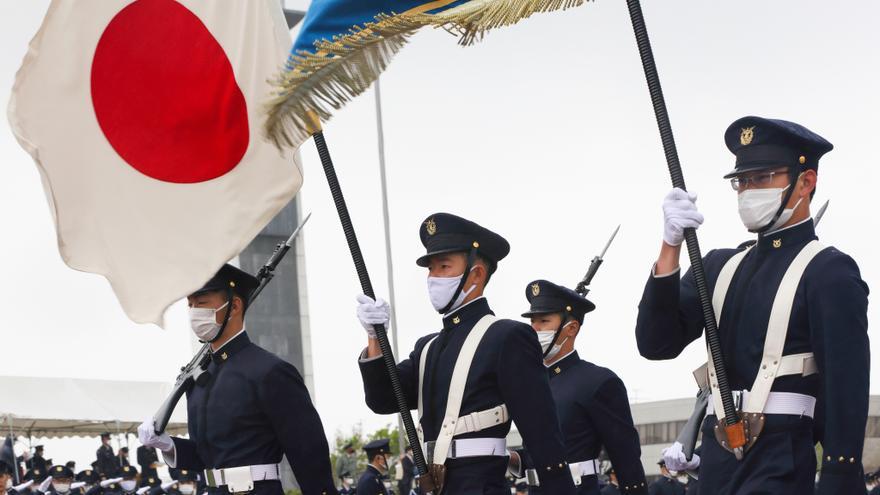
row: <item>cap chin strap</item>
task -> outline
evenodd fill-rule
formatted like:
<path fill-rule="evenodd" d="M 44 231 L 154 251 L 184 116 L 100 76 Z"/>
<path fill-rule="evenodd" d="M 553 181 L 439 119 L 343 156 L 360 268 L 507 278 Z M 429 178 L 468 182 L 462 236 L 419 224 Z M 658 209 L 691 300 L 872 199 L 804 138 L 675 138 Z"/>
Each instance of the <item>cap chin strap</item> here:
<path fill-rule="evenodd" d="M 796 183 L 802 172 L 798 170 L 798 167 L 791 167 L 789 170 L 789 174 L 790 180 L 788 190 L 787 190 L 780 206 L 773 218 L 768 224 L 754 232 L 760 235 L 769 231 L 772 226 L 774 226 L 784 211 L 794 192 Z"/>
<path fill-rule="evenodd" d="M 212 343 L 220 339 L 224 332 L 230 319 L 232 308 L 234 294 L 232 288 L 227 288 L 226 292 L 227 296 L 227 302 L 226 306 L 227 310 L 222 324 L 220 329 L 215 337 L 206 343 Z"/>
<path fill-rule="evenodd" d="M 438 313 L 446 315 L 449 312 L 463 290 L 470 272 L 476 259 L 476 248 L 472 247 L 469 252 L 465 269 L 460 282 L 456 290 L 447 305 L 440 309 Z"/>
<path fill-rule="evenodd" d="M 561 322 L 559 326 L 555 332 L 554 337 L 551 342 L 546 351 L 543 352 L 542 359 L 546 359 L 549 354 L 552 350 L 556 343 L 563 329 L 568 322 L 571 315 L 567 310 L 561 312 L 562 316 Z"/>

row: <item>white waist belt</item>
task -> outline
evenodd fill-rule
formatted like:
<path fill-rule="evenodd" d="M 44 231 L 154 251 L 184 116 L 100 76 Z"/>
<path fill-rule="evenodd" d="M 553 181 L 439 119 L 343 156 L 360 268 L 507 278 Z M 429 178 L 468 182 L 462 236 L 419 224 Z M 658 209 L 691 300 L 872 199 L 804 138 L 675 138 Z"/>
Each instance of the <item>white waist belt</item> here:
<path fill-rule="evenodd" d="M 569 466 L 573 482 L 577 487 L 581 484 L 583 476 L 597 475 L 599 472 L 599 461 L 596 459 L 592 459 L 575 463 L 570 463 Z M 528 469 L 526 472 L 526 477 L 530 486 L 540 487 L 540 480 L 536 469 Z"/>
<path fill-rule="evenodd" d="M 507 422 L 509 419 L 508 411 L 505 403 L 496 407 L 482 411 L 476 412 L 459 417 L 456 424 L 454 435 L 460 435 L 479 431 Z"/>
<path fill-rule="evenodd" d="M 763 414 L 778 414 L 814 417 L 814 413 L 816 402 L 816 398 L 808 395 L 788 392 L 770 392 L 765 406 L 763 410 Z M 745 403 L 750 393 L 748 390 L 742 391 L 734 391 L 733 396 L 735 404 L 741 404 Z M 715 413 L 715 408 L 710 394 L 706 415 L 711 415 Z"/>
<path fill-rule="evenodd" d="M 205 471 L 207 486 L 214 487 L 227 486 L 230 493 L 244 492 L 253 490 L 253 485 L 255 481 L 276 480 L 280 479 L 280 464 L 265 464 L 263 465 L 242 466 L 238 467 L 215 469 L 208 469 Z"/>
<path fill-rule="evenodd" d="M 450 444 L 448 455 L 445 457 L 449 459 L 483 456 L 508 456 L 505 438 L 470 438 L 468 439 L 453 439 Z M 430 441 L 426 443 L 426 455 L 428 458 L 428 464 L 432 463 L 434 456 L 434 449 L 436 442 Z"/>

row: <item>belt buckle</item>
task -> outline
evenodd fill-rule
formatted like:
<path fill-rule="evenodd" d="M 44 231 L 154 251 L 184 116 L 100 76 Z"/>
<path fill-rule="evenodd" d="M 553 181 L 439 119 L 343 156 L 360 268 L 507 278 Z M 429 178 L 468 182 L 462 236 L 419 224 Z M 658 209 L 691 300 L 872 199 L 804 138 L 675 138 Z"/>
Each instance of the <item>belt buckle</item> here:
<path fill-rule="evenodd" d="M 254 484 L 251 471 L 249 466 L 243 466 L 239 467 L 222 469 L 224 483 L 230 493 L 238 493 L 253 491 Z"/>

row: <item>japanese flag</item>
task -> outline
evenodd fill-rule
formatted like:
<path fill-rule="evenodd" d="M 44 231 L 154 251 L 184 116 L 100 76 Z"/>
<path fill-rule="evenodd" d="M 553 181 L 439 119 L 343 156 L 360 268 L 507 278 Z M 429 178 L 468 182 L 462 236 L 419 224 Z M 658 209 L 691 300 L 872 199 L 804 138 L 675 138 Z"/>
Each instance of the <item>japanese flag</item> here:
<path fill-rule="evenodd" d="M 8 111 L 12 130 L 38 166 L 56 227 L 59 250 L 65 262 L 74 269 L 101 274 L 109 280 L 124 310 L 134 322 L 161 324 L 164 311 L 171 303 L 200 287 L 226 261 L 236 256 L 295 194 L 301 185 L 301 170 L 292 152 L 280 152 L 262 137 L 260 124 L 271 89 L 270 81 L 285 63 L 291 42 L 279 0 L 53 0 L 17 74 Z"/>

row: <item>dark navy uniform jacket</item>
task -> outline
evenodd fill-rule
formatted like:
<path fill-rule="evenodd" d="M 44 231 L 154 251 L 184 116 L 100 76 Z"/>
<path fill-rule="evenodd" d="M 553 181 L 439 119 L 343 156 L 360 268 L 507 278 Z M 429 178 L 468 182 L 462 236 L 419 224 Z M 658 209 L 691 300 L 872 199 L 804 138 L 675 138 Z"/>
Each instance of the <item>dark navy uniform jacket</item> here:
<path fill-rule="evenodd" d="M 372 465 L 368 465 L 365 471 L 358 480 L 356 495 L 388 495 L 389 493 L 385 487 L 381 473 L 374 467 Z"/>
<path fill-rule="evenodd" d="M 819 494 L 845 494 L 864 490 L 861 459 L 868 406 L 870 358 L 867 331 L 867 285 L 862 281 L 857 265 L 849 256 L 830 246 L 818 254 L 808 266 L 797 289 L 783 355 L 813 352 L 820 372 L 810 376 L 786 376 L 777 378 L 771 390 L 807 394 L 818 398 L 815 422 L 806 417 L 768 415 L 763 433 L 742 462 L 720 449 L 711 433 L 717 418 L 709 416 L 703 426 L 703 451 L 700 478 L 703 493 L 725 493 L 761 488 L 772 493 L 811 493 L 815 459 L 812 440 L 822 441 L 824 452 Z M 772 303 L 786 269 L 805 244 L 816 238 L 812 220 L 760 238 L 738 268 L 727 295 L 718 329 L 728 378 L 733 390 L 751 388 L 759 368 Z M 679 281 L 679 276 L 649 277 L 640 305 L 636 333 L 640 353 L 647 359 L 674 359 L 688 344 L 701 336 L 704 324 L 692 273 L 688 273 Z M 709 252 L 704 260 L 708 288 L 711 294 L 723 265 L 737 252 L 734 248 Z M 803 486 L 792 487 L 792 477 L 803 481 Z"/>
<path fill-rule="evenodd" d="M 111 446 L 102 444 L 96 451 L 96 462 L 95 469 L 101 474 L 108 478 L 112 478 L 119 469 L 119 464 Z"/>
<path fill-rule="evenodd" d="M 208 368 L 210 379 L 204 386 L 195 386 L 187 394 L 189 439 L 174 438 L 176 453 L 176 469 L 198 470 L 278 463 L 286 455 L 304 495 L 337 493 L 331 474 L 328 446 L 321 421 L 312 404 L 307 388 L 295 367 L 251 342 L 243 331 L 215 353 Z M 253 494 L 282 494 L 280 480 L 255 482 Z M 213 493 L 228 493 L 226 487 L 207 489 Z"/>
<path fill-rule="evenodd" d="M 603 446 L 606 450 L 617 475 L 620 486 L 626 493 L 641 494 L 646 493 L 647 486 L 640 458 L 641 454 L 639 436 L 634 426 L 625 386 L 615 373 L 608 369 L 580 359 L 576 350 L 549 367 L 550 385 L 566 446 L 566 453 L 568 462 L 578 462 L 590 459 L 597 459 Z M 579 494 L 599 494 L 597 476 L 583 477 Z"/>
<path fill-rule="evenodd" d="M 534 331 L 526 324 L 509 320 L 498 320 L 489 328 L 477 350 L 468 376 L 460 415 L 486 410 L 504 403 L 544 477 L 541 481 L 550 493 L 562 495 L 575 493 L 564 455 L 565 450 L 558 424 L 547 419 L 556 417 L 556 410 L 550 391 L 546 369 L 543 365 L 540 348 Z M 426 442 L 437 438 L 445 412 L 447 394 L 455 362 L 466 337 L 481 317 L 492 313 L 485 298 L 479 298 L 443 317 L 443 329 L 431 347 L 426 361 L 424 391 L 424 415 L 421 422 Z M 510 494 L 505 480 L 508 458 L 495 456 L 452 459 L 447 460 L 446 493 L 458 495 Z M 381 358 L 360 362 L 367 404 L 377 414 L 394 414 L 397 410 L 388 375 Z M 418 404 L 418 374 L 421 349 L 437 333 L 418 339 L 412 354 L 397 365 L 402 385 L 409 407 L 416 410 Z M 455 438 L 505 438 L 510 428 L 509 422 L 481 431 L 462 435 Z"/>

